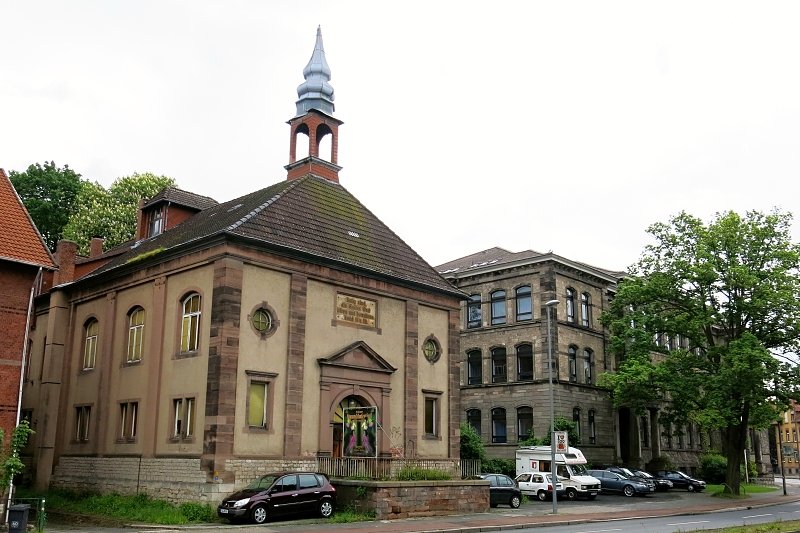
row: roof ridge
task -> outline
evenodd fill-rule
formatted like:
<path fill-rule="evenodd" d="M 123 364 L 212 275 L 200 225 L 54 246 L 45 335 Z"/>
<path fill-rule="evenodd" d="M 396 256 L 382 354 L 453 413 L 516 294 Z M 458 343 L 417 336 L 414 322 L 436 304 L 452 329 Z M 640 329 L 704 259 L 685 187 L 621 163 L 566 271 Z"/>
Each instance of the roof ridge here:
<path fill-rule="evenodd" d="M 270 205 L 272 204 L 282 197 L 283 194 L 295 187 L 300 180 L 292 180 L 288 185 L 266 201 L 252 210 L 237 221 L 225 228 L 226 231 L 231 231 L 239 227 L 246 222 L 256 216 Z"/>

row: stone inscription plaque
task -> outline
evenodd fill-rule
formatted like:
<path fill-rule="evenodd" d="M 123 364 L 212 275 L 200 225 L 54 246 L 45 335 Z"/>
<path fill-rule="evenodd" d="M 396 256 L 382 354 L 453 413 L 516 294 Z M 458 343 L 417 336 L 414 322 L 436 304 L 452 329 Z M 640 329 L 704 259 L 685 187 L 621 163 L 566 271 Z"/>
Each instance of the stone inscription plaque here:
<path fill-rule="evenodd" d="M 337 294 L 336 301 L 336 320 L 355 324 L 361 326 L 376 328 L 376 302 L 372 300 L 341 294 Z"/>

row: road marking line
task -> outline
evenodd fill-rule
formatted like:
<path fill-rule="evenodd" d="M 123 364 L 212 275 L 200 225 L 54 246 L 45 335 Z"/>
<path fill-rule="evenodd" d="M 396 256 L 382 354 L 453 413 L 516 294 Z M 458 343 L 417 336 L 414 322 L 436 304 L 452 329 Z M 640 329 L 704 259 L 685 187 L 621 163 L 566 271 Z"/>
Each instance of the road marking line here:
<path fill-rule="evenodd" d="M 710 521 L 706 520 L 702 521 L 694 521 L 690 522 L 674 523 L 667 524 L 668 526 L 672 526 L 689 525 L 695 524 L 710 523 Z"/>
<path fill-rule="evenodd" d="M 768 514 L 763 514 L 755 515 L 743 516 L 742 519 L 753 518 L 759 517 L 772 516 L 772 514 L 770 513 Z"/>

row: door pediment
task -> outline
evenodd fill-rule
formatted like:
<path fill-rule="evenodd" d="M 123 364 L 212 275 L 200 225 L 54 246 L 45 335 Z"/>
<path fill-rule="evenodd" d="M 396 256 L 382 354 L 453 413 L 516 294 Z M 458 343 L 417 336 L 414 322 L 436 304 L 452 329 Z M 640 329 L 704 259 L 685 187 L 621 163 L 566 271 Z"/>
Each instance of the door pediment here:
<path fill-rule="evenodd" d="M 391 374 L 398 370 L 390 364 L 363 341 L 358 341 L 327 357 L 318 359 L 318 363 L 322 367 L 324 376 L 327 366 L 332 371 L 334 366 L 343 369 L 351 369 L 378 373 Z"/>

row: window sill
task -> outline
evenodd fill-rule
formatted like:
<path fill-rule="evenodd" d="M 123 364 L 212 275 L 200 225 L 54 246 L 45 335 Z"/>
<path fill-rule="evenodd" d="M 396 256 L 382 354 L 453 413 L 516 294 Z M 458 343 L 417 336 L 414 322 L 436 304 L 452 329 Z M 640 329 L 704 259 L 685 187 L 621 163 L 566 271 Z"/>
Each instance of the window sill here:
<path fill-rule="evenodd" d="M 435 440 L 442 441 L 441 436 L 440 436 L 433 434 L 424 434 L 422 438 L 424 439 L 422 440 Z"/>
<path fill-rule="evenodd" d="M 177 352 L 174 357 L 176 359 L 183 359 L 197 357 L 199 354 L 199 350 L 194 350 L 196 351 L 181 352 Z"/>
<path fill-rule="evenodd" d="M 123 362 L 122 366 L 123 368 L 128 367 L 133 367 L 138 366 L 142 363 L 142 359 L 140 357 L 140 359 L 128 361 Z"/>

